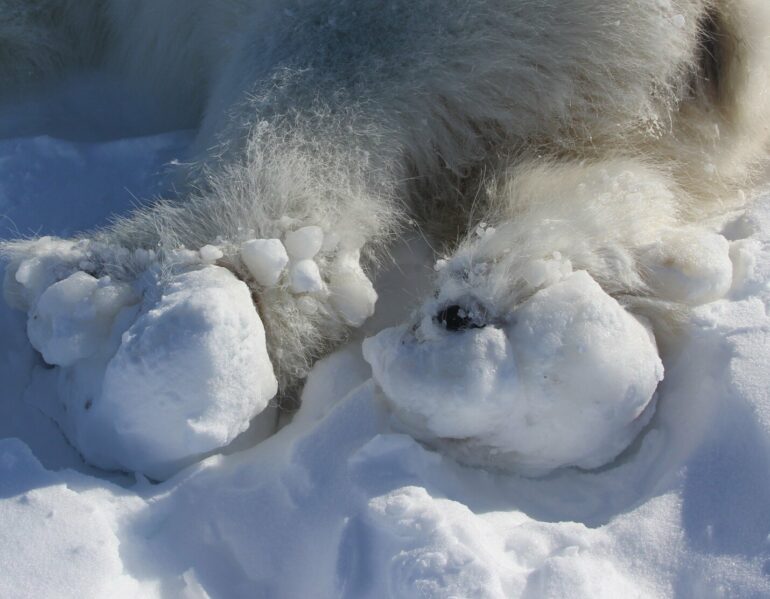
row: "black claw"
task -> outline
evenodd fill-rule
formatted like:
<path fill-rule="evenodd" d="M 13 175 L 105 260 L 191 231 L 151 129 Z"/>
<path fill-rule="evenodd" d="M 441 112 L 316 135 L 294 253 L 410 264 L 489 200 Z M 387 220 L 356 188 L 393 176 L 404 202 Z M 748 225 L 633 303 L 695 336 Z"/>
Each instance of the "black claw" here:
<path fill-rule="evenodd" d="M 477 328 L 482 328 L 486 325 L 477 322 L 471 317 L 467 311 L 458 305 L 452 305 L 444 308 L 438 313 L 437 318 L 439 322 L 448 330 L 453 332 Z"/>

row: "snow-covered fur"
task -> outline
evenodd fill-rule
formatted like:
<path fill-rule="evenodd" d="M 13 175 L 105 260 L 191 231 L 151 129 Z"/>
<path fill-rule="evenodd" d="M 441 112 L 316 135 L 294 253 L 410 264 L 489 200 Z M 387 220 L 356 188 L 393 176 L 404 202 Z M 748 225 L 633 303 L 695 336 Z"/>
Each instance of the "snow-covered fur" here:
<path fill-rule="evenodd" d="M 213 243 L 224 253 L 219 261 L 248 283 L 266 330 L 268 347 L 281 389 L 289 389 L 303 378 L 312 362 L 340 341 L 361 318 L 340 307 L 341 296 L 361 286 L 334 284 L 342 270 L 355 277 L 357 257 L 370 270 L 403 226 L 418 225 L 447 256 L 437 277 L 437 293 L 422 309 L 440 319 L 453 304 L 481 303 L 484 320 L 513 309 L 549 281 L 549 275 L 532 275 L 533 262 L 555 259 L 585 270 L 609 293 L 633 309 L 671 313 L 680 307 L 710 300 L 729 289 L 720 242 L 696 225 L 716 211 L 740 204 L 764 155 L 770 131 L 770 5 L 764 0 L 389 0 L 133 0 L 0 0 L 0 91 L 84 65 L 96 65 L 122 77 L 173 110 L 179 123 L 199 125 L 194 162 L 180 178 L 181 197 L 155 203 L 87 236 L 89 272 L 128 281 L 144 272 L 148 249 L 170 264 L 180 247 L 194 250 Z M 260 285 L 242 259 L 241 244 L 251 239 L 279 239 L 304 226 L 319 226 L 329 240 L 315 257 L 326 291 L 299 294 L 285 279 L 274 285 Z M 4 250 L 14 265 L 42 250 L 35 240 L 6 243 Z M 705 260 L 681 250 L 694 245 L 711 248 Z M 699 285 L 670 284 L 677 273 Z"/>

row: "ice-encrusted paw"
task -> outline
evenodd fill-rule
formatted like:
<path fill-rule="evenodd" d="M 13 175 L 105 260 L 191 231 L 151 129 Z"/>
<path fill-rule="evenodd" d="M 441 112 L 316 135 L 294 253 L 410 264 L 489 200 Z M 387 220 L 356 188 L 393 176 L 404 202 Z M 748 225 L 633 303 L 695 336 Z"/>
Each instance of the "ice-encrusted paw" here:
<path fill-rule="evenodd" d="M 363 354 L 372 367 L 373 375 L 398 422 L 415 437 L 446 450 L 467 463 L 539 475 L 562 466 L 593 468 L 608 463 L 630 444 L 652 415 L 656 387 L 663 377 L 663 368 L 650 329 L 611 297 L 584 271 L 562 273 L 560 280 L 544 287 L 512 310 L 501 313 L 466 294 L 451 302 L 447 298 L 427 303 L 418 324 L 388 329 L 365 341 Z"/>
<path fill-rule="evenodd" d="M 268 403 L 277 391 L 276 373 L 268 356 L 265 331 L 252 297 L 268 290 L 295 304 L 299 315 L 332 320 L 338 328 L 361 325 L 373 312 L 377 296 L 360 263 L 360 239 L 341 239 L 313 225 L 297 227 L 288 222 L 277 229 L 282 239 L 250 239 L 236 243 L 219 240 L 196 251 L 183 248 L 161 251 L 113 247 L 105 239 L 72 241 L 52 238 L 7 243 L 2 247 L 7 263 L 4 291 L 9 304 L 28 313 L 28 338 L 47 363 L 56 367 L 49 376 L 57 377 L 59 404 L 47 410 L 87 461 L 102 468 L 138 471 L 160 480 L 205 454 L 230 443 Z"/>
<path fill-rule="evenodd" d="M 119 347 L 106 365 L 100 392 L 83 418 L 78 432 L 81 449 L 93 461 L 102 466 L 142 472 L 154 478 L 163 479 L 206 453 L 227 445 L 247 428 L 251 419 L 264 410 L 277 391 L 277 383 L 267 351 L 264 329 L 247 287 L 228 270 L 217 266 L 207 266 L 177 274 L 160 289 L 157 297 L 146 296 L 136 318 L 121 335 Z M 112 456 L 105 456 L 105 446 L 111 447 Z"/>
<path fill-rule="evenodd" d="M 102 468 L 136 471 L 161 480 L 208 453 L 226 445 L 247 428 L 252 418 L 264 410 L 277 391 L 277 381 L 268 355 L 263 325 L 253 304 L 249 288 L 226 269 L 184 253 L 168 271 L 151 264 L 145 273 L 130 284 L 78 270 L 88 264 L 88 243 L 40 239 L 10 263 L 6 280 L 6 296 L 28 313 L 28 338 L 47 363 L 57 367 L 46 376 L 54 376 L 59 403 L 48 411 L 87 461 Z"/>

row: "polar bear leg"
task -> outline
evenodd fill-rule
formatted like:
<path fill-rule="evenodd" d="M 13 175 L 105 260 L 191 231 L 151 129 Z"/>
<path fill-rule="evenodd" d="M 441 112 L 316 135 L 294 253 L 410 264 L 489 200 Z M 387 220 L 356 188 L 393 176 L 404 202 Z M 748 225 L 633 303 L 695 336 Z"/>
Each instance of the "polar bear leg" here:
<path fill-rule="evenodd" d="M 397 422 L 413 435 L 444 449 L 465 462 L 537 475 L 562 466 L 597 467 L 610 461 L 629 445 L 653 414 L 657 384 L 662 380 L 663 370 L 653 330 L 656 324 L 628 309 L 637 302 L 662 302 L 664 315 L 675 311 L 676 303 L 692 305 L 715 299 L 730 290 L 731 270 L 727 242 L 718 234 L 678 223 L 677 210 L 683 194 L 669 177 L 632 160 L 610 160 L 592 165 L 583 163 L 518 168 L 498 198 L 504 219 L 478 228 L 451 256 L 439 262 L 436 291 L 407 325 L 386 330 L 365 342 L 364 354 Z"/>
<path fill-rule="evenodd" d="M 335 134 L 319 135 L 314 143 L 328 143 L 323 152 L 308 152 L 304 145 L 312 142 L 264 127 L 251 138 L 250 162 L 233 162 L 210 174 L 204 189 L 179 201 L 159 202 L 124 218 L 110 228 L 97 231 L 80 240 L 43 239 L 9 242 L 0 247 L 8 259 L 4 292 L 9 302 L 28 313 L 30 340 L 48 363 L 65 370 L 87 360 L 92 373 L 100 368 L 105 380 L 104 393 L 96 397 L 79 387 L 64 394 L 81 409 L 90 404 L 88 419 L 101 412 L 100 405 L 119 405 L 112 398 L 121 389 L 141 389 L 143 380 L 152 379 L 154 397 L 178 397 L 202 405 L 209 396 L 213 408 L 221 403 L 220 383 L 230 389 L 248 373 L 262 373 L 265 377 L 248 385 L 261 410 L 276 392 L 276 379 L 281 392 L 289 393 L 316 360 L 373 313 L 376 294 L 365 270 L 367 255 L 389 236 L 399 212 L 357 177 L 367 176 L 367 167 L 356 151 L 333 139 Z M 166 320 L 187 313 L 183 328 L 198 321 L 202 334 L 186 334 L 184 347 L 169 350 L 162 360 L 155 358 L 157 377 L 140 368 L 121 368 L 121 372 L 135 375 L 135 384 L 109 385 L 109 361 L 97 364 L 91 358 L 132 355 L 142 364 L 141 352 L 150 353 L 153 344 L 141 341 L 149 327 L 137 325 L 168 303 L 166 296 L 197 272 L 211 273 L 228 269 L 239 290 L 231 307 L 204 282 L 181 310 L 163 310 Z M 218 360 L 213 345 L 227 346 L 226 330 L 232 319 L 216 316 L 228 311 L 241 315 L 245 296 L 257 328 L 264 328 L 260 349 L 250 353 L 264 368 L 236 360 Z M 195 367 L 198 395 L 179 391 L 178 374 L 185 369 L 185 355 L 212 366 L 208 369 Z M 118 319 L 123 332 L 137 330 L 136 337 L 112 336 Z M 117 466 L 80 447 L 92 462 Z M 230 429 L 218 434 L 216 444 L 230 441 Z M 141 438 L 133 444 L 158 445 L 159 441 Z M 171 464 L 183 464 L 182 456 L 168 457 Z M 183 429 L 185 410 L 175 412 Z M 125 400 L 125 410 L 138 402 Z M 195 442 L 196 452 L 206 445 Z M 118 345 L 105 348 L 110 339 Z M 149 449 L 135 455 L 151 455 Z"/>

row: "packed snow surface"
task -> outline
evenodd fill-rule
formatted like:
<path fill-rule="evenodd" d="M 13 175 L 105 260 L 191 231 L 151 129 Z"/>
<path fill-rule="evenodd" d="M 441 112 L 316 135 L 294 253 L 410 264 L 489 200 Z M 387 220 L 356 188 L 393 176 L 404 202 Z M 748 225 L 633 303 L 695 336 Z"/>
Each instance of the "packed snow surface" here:
<path fill-rule="evenodd" d="M 302 409 L 268 440 L 255 444 L 274 423 L 257 419 L 222 452 L 207 457 L 156 485 L 133 470 L 145 470 L 159 479 L 233 437 L 267 401 L 272 383 L 260 342 L 261 328 L 244 285 L 194 247 L 179 253 L 179 268 L 155 296 L 88 275 L 78 244 L 41 247 L 36 261 L 8 268 L 13 308 L 0 306 L 0 539 L 0 596 L 12 598 L 394 597 L 571 597 L 770 597 L 770 376 L 766 361 L 770 346 L 770 194 L 764 194 L 746 214 L 736 214 L 713 227 L 727 239 L 731 264 L 724 262 L 724 241 L 714 237 L 711 282 L 699 291 L 680 268 L 671 284 L 685 293 L 729 294 L 697 309 L 662 356 L 665 369 L 652 418 L 626 450 L 600 469 L 562 467 L 539 479 L 460 465 L 451 455 L 417 442 L 392 415 L 391 401 L 416 408 L 409 382 L 388 377 L 387 360 L 403 360 L 415 347 L 395 351 L 391 343 L 430 279 L 432 265 L 418 241 L 397 251 L 399 268 L 382 274 L 378 310 L 365 326 L 367 336 L 390 328 L 366 345 L 377 382 L 362 355 L 360 339 L 316 365 L 304 389 Z M 507 393 L 485 399 L 495 415 L 510 407 L 538 416 L 550 413 L 527 389 L 549 390 L 558 401 L 586 398 L 583 387 L 594 389 L 602 401 L 571 419 L 610 417 L 629 424 L 647 403 L 662 372 L 643 323 L 626 316 L 584 275 L 553 263 L 533 264 L 531 276 L 549 283 L 513 320 L 460 336 L 446 345 L 486 370 L 480 374 L 459 363 L 456 389 L 436 379 L 423 389 L 429 407 L 442 399 L 459 414 L 467 412 L 461 391 L 502 384 Z M 7 238 L 23 231 L 62 236 L 87 228 L 172 184 L 163 164 L 182 159 L 189 134 L 104 128 L 104 122 L 135 122 L 130 116 L 83 110 L 83 101 L 102 107 L 100 94 L 71 86 L 66 95 L 82 97 L 77 117 L 48 120 L 5 108 L 0 120 L 0 206 L 8 224 Z M 328 293 L 347 284 L 358 291 L 345 309 L 351 320 L 365 319 L 375 296 L 351 250 L 328 281 Z M 511 447 L 538 440 L 511 434 L 520 423 L 501 417 L 497 431 L 484 430 L 489 423 L 442 421 L 439 414 L 426 414 L 437 433 L 496 435 Z M 592 439 L 567 424 L 540 455 L 562 458 L 568 447 L 584 449 L 587 461 L 596 442 L 610 454 L 609 426 L 597 425 Z M 242 379 L 203 386 L 225 360 L 243 360 Z M 58 114 L 70 104 L 52 96 L 27 104 Z M 536 374 L 566 376 L 563 393 Z M 515 352 L 510 371 L 493 361 L 504 351 Z M 613 396 L 619 412 L 610 410 L 609 388 L 635 391 Z M 297 259 L 317 259 L 303 240 Z M 437 340 L 451 332 L 425 327 Z M 66 123 L 71 128 L 45 129 L 48 122 Z M 606 371 L 593 366 L 598 360 L 609 360 Z M 27 312 L 39 317 L 28 327 Z M 59 138 L 36 136 L 48 130 Z"/>

